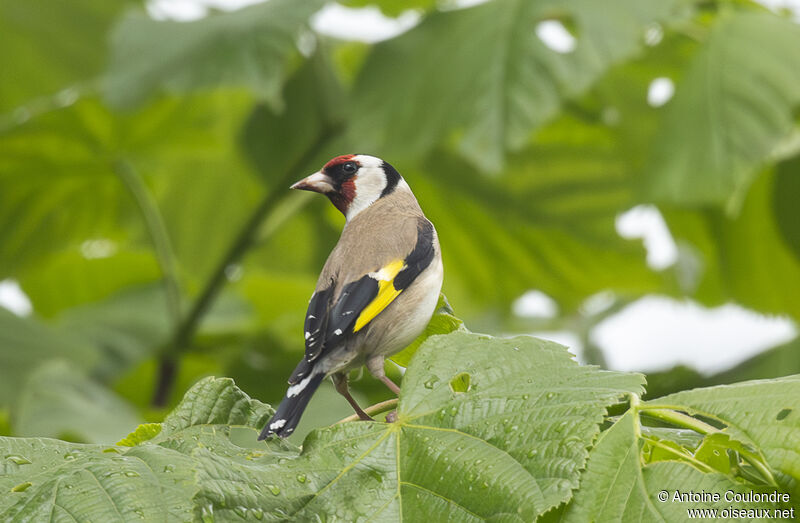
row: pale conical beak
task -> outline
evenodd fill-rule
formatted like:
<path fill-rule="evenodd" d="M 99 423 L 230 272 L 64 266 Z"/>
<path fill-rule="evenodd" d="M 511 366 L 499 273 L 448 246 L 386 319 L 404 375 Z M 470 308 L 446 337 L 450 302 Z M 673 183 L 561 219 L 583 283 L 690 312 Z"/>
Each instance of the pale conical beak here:
<path fill-rule="evenodd" d="M 330 177 L 322 172 L 316 172 L 297 182 L 290 187 L 291 189 L 304 190 L 322 193 L 326 193 L 334 191 L 333 181 Z"/>

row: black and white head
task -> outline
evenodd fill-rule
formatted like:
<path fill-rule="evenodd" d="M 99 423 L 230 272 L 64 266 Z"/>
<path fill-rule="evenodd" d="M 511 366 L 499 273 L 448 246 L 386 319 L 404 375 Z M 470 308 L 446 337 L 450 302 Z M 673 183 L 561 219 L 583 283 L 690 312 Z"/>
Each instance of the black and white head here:
<path fill-rule="evenodd" d="M 348 221 L 379 199 L 396 191 L 411 191 L 408 186 L 396 169 L 386 162 L 377 157 L 359 154 L 336 156 L 326 163 L 320 171 L 314 173 L 292 185 L 292 189 L 306 190 L 320 193 L 326 195 L 337 209 L 343 213 Z"/>

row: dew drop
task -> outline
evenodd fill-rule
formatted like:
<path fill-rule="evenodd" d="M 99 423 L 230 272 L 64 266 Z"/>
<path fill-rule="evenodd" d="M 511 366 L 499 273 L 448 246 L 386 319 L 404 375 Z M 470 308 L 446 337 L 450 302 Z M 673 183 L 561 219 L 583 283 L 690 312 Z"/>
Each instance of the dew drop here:
<path fill-rule="evenodd" d="M 22 465 L 31 464 L 31 461 L 25 457 L 24 456 L 12 454 L 12 455 L 5 456 L 7 460 L 12 462 L 18 465 Z"/>
<path fill-rule="evenodd" d="M 527 400 L 531 397 L 530 396 L 529 394 L 525 394 L 522 396 L 523 400 Z"/>
<path fill-rule="evenodd" d="M 428 389 L 433 389 L 436 384 L 439 380 L 439 378 L 435 376 L 429 379 L 425 382 L 424 383 L 424 387 Z"/>
<path fill-rule="evenodd" d="M 258 520 L 262 520 L 263 518 L 263 510 L 260 508 L 254 508 L 249 512 Z"/>
<path fill-rule="evenodd" d="M 553 398 L 556 395 L 552 392 L 548 392 L 546 396 L 546 397 L 548 400 Z"/>
<path fill-rule="evenodd" d="M 267 487 L 272 494 L 277 496 L 278 495 L 279 495 L 281 491 L 279 487 L 275 485 L 270 485 Z"/>
<path fill-rule="evenodd" d="M 137 472 L 133 471 L 126 471 L 124 474 L 125 476 L 130 477 L 138 477 L 141 475 Z"/>
<path fill-rule="evenodd" d="M 15 486 L 11 489 L 11 492 L 23 492 L 33 485 L 32 484 L 31 482 L 25 482 Z"/>
<path fill-rule="evenodd" d="M 175 467 L 173 464 L 168 464 L 164 466 L 163 471 L 163 472 L 168 473 L 170 473 L 174 471 Z"/>
<path fill-rule="evenodd" d="M 296 477 L 297 481 L 301 483 L 305 483 L 307 479 L 307 476 L 304 474 L 298 474 Z"/>
<path fill-rule="evenodd" d="M 213 505 L 208 504 L 201 507 L 201 519 L 203 523 L 212 523 L 215 521 L 213 511 Z"/>
<path fill-rule="evenodd" d="M 536 456 L 538 454 L 538 450 L 536 449 L 532 449 L 527 453 L 527 457 L 530 458 L 532 458 Z"/>
<path fill-rule="evenodd" d="M 240 506 L 235 506 L 233 510 L 235 514 L 237 514 L 240 518 L 245 519 L 247 518 L 248 510 L 246 507 Z"/>

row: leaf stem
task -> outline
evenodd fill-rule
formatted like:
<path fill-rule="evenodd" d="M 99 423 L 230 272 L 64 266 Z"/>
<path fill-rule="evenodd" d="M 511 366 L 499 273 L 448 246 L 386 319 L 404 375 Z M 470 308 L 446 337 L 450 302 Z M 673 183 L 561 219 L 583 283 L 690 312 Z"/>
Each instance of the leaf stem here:
<path fill-rule="evenodd" d="M 157 205 L 140 176 L 131 163 L 123 158 L 114 162 L 114 171 L 133 198 L 141 214 L 155 251 L 157 262 L 161 271 L 168 309 L 173 325 L 177 326 L 181 318 L 181 292 L 179 280 L 177 274 L 177 265 L 167 230 Z"/>
<path fill-rule="evenodd" d="M 297 176 L 297 172 L 312 158 L 320 153 L 322 149 L 334 135 L 332 130 L 328 128 L 321 131 L 314 142 L 297 159 L 286 171 L 282 177 L 255 208 L 210 276 L 200 294 L 183 320 L 174 331 L 172 341 L 163 353 L 152 404 L 158 408 L 166 404 L 174 384 L 177 372 L 178 357 L 190 344 L 202 319 L 220 292 L 226 280 L 226 269 L 240 260 L 256 240 L 261 226 L 271 211 L 286 195 L 283 186 L 288 185 Z"/>
<path fill-rule="evenodd" d="M 683 460 L 685 460 L 691 463 L 700 469 L 707 473 L 712 473 L 716 471 L 710 466 L 698 460 L 689 454 L 682 453 L 675 449 L 664 444 L 657 440 L 646 437 L 641 438 L 650 444 L 658 447 L 679 457 Z"/>
<path fill-rule="evenodd" d="M 394 398 L 369 406 L 363 410 L 370 416 L 391 410 L 396 407 L 399 398 Z M 357 414 L 353 414 L 333 424 L 336 425 L 347 422 L 357 421 L 359 418 Z"/>
<path fill-rule="evenodd" d="M 666 422 L 676 426 L 689 429 L 704 435 L 712 434 L 720 430 L 693 417 L 674 410 L 659 408 L 658 409 L 642 408 L 640 405 L 639 410 L 641 413 Z"/>

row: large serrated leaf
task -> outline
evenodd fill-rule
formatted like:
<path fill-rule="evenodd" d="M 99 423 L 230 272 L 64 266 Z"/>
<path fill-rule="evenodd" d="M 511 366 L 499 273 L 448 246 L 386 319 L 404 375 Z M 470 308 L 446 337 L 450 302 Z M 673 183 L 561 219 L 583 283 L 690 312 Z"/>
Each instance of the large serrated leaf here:
<path fill-rule="evenodd" d="M 646 173 L 651 195 L 661 201 L 697 205 L 712 203 L 733 205 L 730 209 L 738 210 L 746 190 L 770 153 L 793 127 L 792 111 L 800 102 L 800 54 L 793 51 L 800 47 L 800 27 L 791 21 L 770 14 L 749 12 L 736 14 L 723 13 L 716 22 L 703 49 L 696 55 L 672 102 L 661 134 L 656 141 L 655 151 Z"/>
<path fill-rule="evenodd" d="M 236 87 L 245 86 L 275 106 L 280 106 L 280 90 L 291 60 L 297 53 L 295 42 L 311 15 L 324 4 L 319 0 L 297 2 L 290 0 L 274 0 L 227 13 L 213 13 L 208 17 L 192 22 L 156 21 L 141 13 L 130 13 L 113 32 L 111 65 L 105 88 L 107 98 L 114 104 L 125 105 L 140 102 L 156 90 L 187 91 L 223 85 Z"/>
<path fill-rule="evenodd" d="M 450 514 L 466 520 L 494 517 L 528 521 L 569 498 L 606 408 L 627 393 L 639 393 L 642 383 L 641 375 L 607 372 L 577 365 L 562 346 L 525 336 L 506 340 L 466 333 L 430 337 L 416 354 L 405 376 L 395 423 L 347 423 L 316 431 L 306 439 L 301 456 L 276 463 L 274 457 L 228 460 L 202 453 L 193 455 L 209 462 L 200 472 L 201 491 L 197 498 L 200 505 L 226 519 L 236 506 L 241 511 L 262 510 L 273 517 L 303 519 L 324 513 L 346 520 L 368 519 L 417 521 L 424 517 L 438 520 Z"/>
<path fill-rule="evenodd" d="M 766 487 L 755 488 L 739 484 L 723 474 L 705 474 L 688 464 L 676 461 L 663 461 L 645 466 L 640 456 L 636 413 L 629 412 L 603 433 L 590 454 L 586 472 L 582 477 L 580 488 L 561 516 L 562 521 L 582 523 L 588 521 L 618 521 L 629 522 L 652 521 L 684 521 L 690 518 L 687 509 L 767 509 L 771 511 L 774 504 L 749 502 L 731 503 L 723 498 L 726 491 L 744 494 L 753 492 L 766 493 L 775 491 Z M 703 495 L 717 494 L 719 498 L 716 502 L 707 500 L 682 502 L 674 499 L 682 492 Z"/>
<path fill-rule="evenodd" d="M 800 375 L 772 380 L 759 380 L 676 393 L 650 402 L 656 404 L 685 406 L 689 412 L 710 416 L 723 422 L 727 427 L 725 431 L 734 439 L 753 445 L 760 451 L 771 468 L 778 472 L 776 479 L 781 488 L 791 493 L 795 504 L 800 497 L 800 442 L 797 435 L 800 430 Z"/>
<path fill-rule="evenodd" d="M 635 53 L 640 47 L 645 26 L 650 23 L 674 17 L 680 3 L 672 1 L 630 1 L 599 3 L 588 0 L 553 1 L 549 0 L 497 0 L 470 8 L 446 12 L 434 12 L 408 33 L 376 46 L 361 71 L 355 90 L 354 128 L 360 144 L 385 155 L 404 154 L 418 157 L 448 138 L 456 130 L 463 131 L 460 150 L 474 164 L 485 170 L 500 170 L 506 150 L 520 148 L 533 130 L 555 114 L 564 98 L 581 93 L 611 65 Z M 537 23 L 555 19 L 574 27 L 577 35 L 575 49 L 562 54 L 550 48 L 536 35 Z"/>

